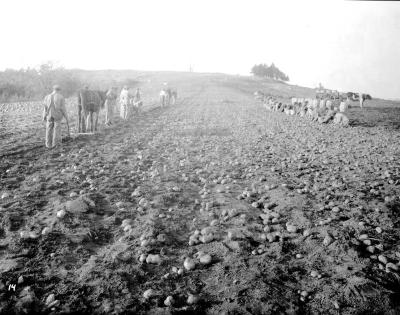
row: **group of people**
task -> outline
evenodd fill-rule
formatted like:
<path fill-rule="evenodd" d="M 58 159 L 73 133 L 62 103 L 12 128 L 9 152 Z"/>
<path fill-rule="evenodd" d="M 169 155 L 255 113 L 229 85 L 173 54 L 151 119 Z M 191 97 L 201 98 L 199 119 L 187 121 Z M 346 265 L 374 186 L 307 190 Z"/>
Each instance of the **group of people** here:
<path fill-rule="evenodd" d="M 119 96 L 120 113 L 120 117 L 125 120 L 126 120 L 134 114 L 139 114 L 141 110 L 143 103 L 141 99 L 141 95 L 139 87 L 137 89 L 133 96 L 130 92 L 127 86 L 124 86 Z M 115 108 L 117 107 L 117 100 L 118 96 L 116 87 L 112 87 L 111 89 L 107 91 L 106 96 L 105 107 L 106 113 L 105 120 L 105 124 L 109 126 L 112 124 L 112 119 L 114 115 Z"/>
<path fill-rule="evenodd" d="M 85 86 L 83 90 L 79 90 L 89 96 L 96 96 L 97 102 L 88 96 L 83 100 L 86 106 L 97 107 L 96 116 L 95 128 L 97 128 L 97 120 L 100 107 L 99 103 L 104 104 L 105 110 L 105 123 L 108 127 L 112 125 L 115 112 L 119 101 L 119 114 L 122 119 L 126 120 L 136 115 L 140 114 L 143 103 L 141 96 L 140 88 L 136 89 L 135 93 L 131 93 L 128 86 L 124 86 L 118 97 L 118 92 L 117 87 L 110 88 L 107 92 L 97 91 L 90 91 L 88 86 Z M 43 120 L 46 121 L 46 135 L 45 144 L 47 148 L 53 148 L 61 143 L 61 122 L 64 117 L 67 124 L 67 132 L 70 137 L 70 130 L 68 117 L 65 104 L 65 100 L 61 92 L 60 86 L 56 85 L 53 88 L 53 92 L 45 97 L 44 102 Z M 177 93 L 176 89 L 169 88 L 165 82 L 160 94 L 160 106 L 162 107 L 175 104 Z"/>
<path fill-rule="evenodd" d="M 67 125 L 67 135 L 70 136 L 70 131 L 69 120 L 65 104 L 65 99 L 61 93 L 61 88 L 58 84 L 53 87 L 53 92 L 44 98 L 44 102 L 43 119 L 46 123 L 46 127 L 45 146 L 50 149 L 55 147 L 61 143 L 61 137 L 62 133 L 61 128 L 61 123 L 64 117 Z M 133 95 L 130 92 L 128 87 L 124 86 L 119 96 L 120 116 L 122 119 L 127 120 L 135 114 L 139 114 L 143 104 L 141 97 L 140 89 L 138 87 Z M 105 94 L 105 100 L 104 104 L 105 108 L 105 124 L 108 126 L 112 125 L 114 114 L 117 107 L 118 92 L 116 87 L 111 87 Z M 87 85 L 84 89 L 88 89 Z"/>
<path fill-rule="evenodd" d="M 335 101 L 324 99 L 321 100 L 317 99 L 293 98 L 292 97 L 291 104 L 278 101 L 275 97 L 263 93 L 258 90 L 255 94 L 256 99 L 261 100 L 265 109 L 272 111 L 282 112 L 290 116 L 297 116 L 309 118 L 310 120 L 325 124 L 331 122 L 344 126 L 349 125 L 349 119 L 344 113 L 346 110 L 346 103 L 344 102 Z"/>
<path fill-rule="evenodd" d="M 176 89 L 168 88 L 166 85 L 166 83 L 164 83 L 164 87 L 161 91 L 159 97 L 160 95 L 160 106 L 163 107 L 170 105 L 170 104 L 175 105 L 175 104 L 177 97 L 177 91 Z"/>

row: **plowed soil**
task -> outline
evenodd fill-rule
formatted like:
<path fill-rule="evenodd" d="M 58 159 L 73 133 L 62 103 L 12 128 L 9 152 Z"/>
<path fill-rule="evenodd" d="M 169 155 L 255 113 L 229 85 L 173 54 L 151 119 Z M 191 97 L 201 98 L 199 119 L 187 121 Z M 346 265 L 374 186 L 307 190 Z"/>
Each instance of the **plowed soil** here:
<path fill-rule="evenodd" d="M 396 314 L 400 312 L 399 241 L 400 182 L 399 107 L 371 103 L 363 110 L 352 108 L 348 114 L 352 122 L 349 128 L 314 123 L 305 119 L 267 111 L 254 99 L 253 92 L 259 89 L 285 97 L 291 93 L 285 85 L 264 86 L 259 81 L 214 75 L 179 77 L 178 73 L 171 79 L 178 88 L 178 104 L 164 108 L 157 107 L 157 81 L 143 83 L 144 113 L 125 122 L 116 117 L 112 127 L 104 127 L 101 116 L 99 132 L 94 135 L 74 135 L 53 151 L 44 148 L 44 127 L 41 121 L 41 103 L 3 105 L 1 114 L 0 191 L 0 313 L 193 314 Z M 211 263 L 201 264 L 198 252 L 211 255 Z M 195 263 L 194 269 L 186 270 L 183 263 L 189 256 Z M 149 255 L 157 255 L 157 263 L 145 262 Z M 69 110 L 73 118 L 75 99 L 70 99 Z M 199 299 L 188 304 L 189 293 Z M 153 289 L 151 296 L 144 297 L 144 291 Z M 61 218 L 56 215 L 63 210 L 66 215 Z M 168 296 L 172 297 L 172 303 L 164 303 Z"/>

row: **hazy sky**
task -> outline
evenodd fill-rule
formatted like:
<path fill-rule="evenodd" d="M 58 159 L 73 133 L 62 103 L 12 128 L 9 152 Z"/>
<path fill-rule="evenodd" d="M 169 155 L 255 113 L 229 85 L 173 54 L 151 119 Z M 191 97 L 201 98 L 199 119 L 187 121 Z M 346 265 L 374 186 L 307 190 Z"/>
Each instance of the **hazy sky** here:
<path fill-rule="evenodd" d="M 11 68 L 34 67 L 48 60 L 55 60 L 67 68 L 104 69 L 169 70 L 187 71 L 191 64 L 196 72 L 220 72 L 248 75 L 252 66 L 257 63 L 274 63 L 290 77 L 292 83 L 314 87 L 320 82 L 327 87 L 344 91 L 360 91 L 379 97 L 400 98 L 400 2 L 288 1 L 241 0 L 88 0 L 2 0 L 0 24 L 1 43 L 0 50 L 0 70 Z"/>

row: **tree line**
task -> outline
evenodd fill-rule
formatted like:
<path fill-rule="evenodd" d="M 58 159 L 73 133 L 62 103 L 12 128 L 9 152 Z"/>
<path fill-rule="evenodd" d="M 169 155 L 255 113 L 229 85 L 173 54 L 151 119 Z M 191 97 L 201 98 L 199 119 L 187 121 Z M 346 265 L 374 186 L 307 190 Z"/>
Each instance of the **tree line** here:
<path fill-rule="evenodd" d="M 52 91 L 53 85 L 57 84 L 62 87 L 62 93 L 65 97 L 69 97 L 75 95 L 77 91 L 85 85 L 89 85 L 90 89 L 96 89 L 105 90 L 113 86 L 118 86 L 127 85 L 131 87 L 136 86 L 139 82 L 135 79 L 125 76 L 121 77 L 116 80 L 106 76 L 100 76 L 96 77 L 91 75 L 90 72 L 81 70 L 70 70 L 56 65 L 52 62 L 47 62 L 35 69 L 29 68 L 17 70 L 11 69 L 7 69 L 4 71 L 0 71 L 0 102 L 28 101 L 29 100 L 40 100 L 46 95 Z"/>
<path fill-rule="evenodd" d="M 276 67 L 273 62 L 269 67 L 267 64 L 262 64 L 254 65 L 251 70 L 251 72 L 254 76 L 270 78 L 276 80 L 289 81 L 289 76 L 284 73 L 277 67 Z"/>
<path fill-rule="evenodd" d="M 62 87 L 64 96 L 69 96 L 76 92 L 76 90 L 82 86 L 82 82 L 80 80 L 71 70 L 67 70 L 61 67 L 55 67 L 53 63 L 50 62 L 43 64 L 37 69 L 28 68 L 18 70 L 10 69 L 0 72 L 0 102 L 5 102 L 31 100 L 36 100 L 42 98 L 51 91 L 54 84 L 58 84 Z"/>

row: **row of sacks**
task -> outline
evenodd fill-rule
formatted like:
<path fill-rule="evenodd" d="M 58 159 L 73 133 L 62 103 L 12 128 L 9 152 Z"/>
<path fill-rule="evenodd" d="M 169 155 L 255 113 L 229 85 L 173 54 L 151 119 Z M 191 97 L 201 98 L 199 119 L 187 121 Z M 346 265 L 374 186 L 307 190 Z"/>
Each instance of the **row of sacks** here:
<path fill-rule="evenodd" d="M 267 96 L 262 98 L 263 105 L 266 110 L 273 111 L 282 112 L 287 115 L 305 117 L 317 122 L 324 124 L 332 122 L 339 125 L 344 126 L 349 126 L 349 119 L 343 112 L 339 112 L 335 107 L 331 108 L 326 106 L 322 107 L 311 105 L 306 101 L 302 102 L 295 102 L 295 104 L 287 104 L 277 101 L 273 96 Z M 257 94 L 256 99 L 261 100 Z"/>
<path fill-rule="evenodd" d="M 340 112 L 344 112 L 348 110 L 349 106 L 349 101 L 345 101 L 338 99 L 329 99 L 297 98 L 292 98 L 291 101 L 292 105 L 305 105 L 312 108 L 318 108 L 322 109 L 335 110 Z"/>

